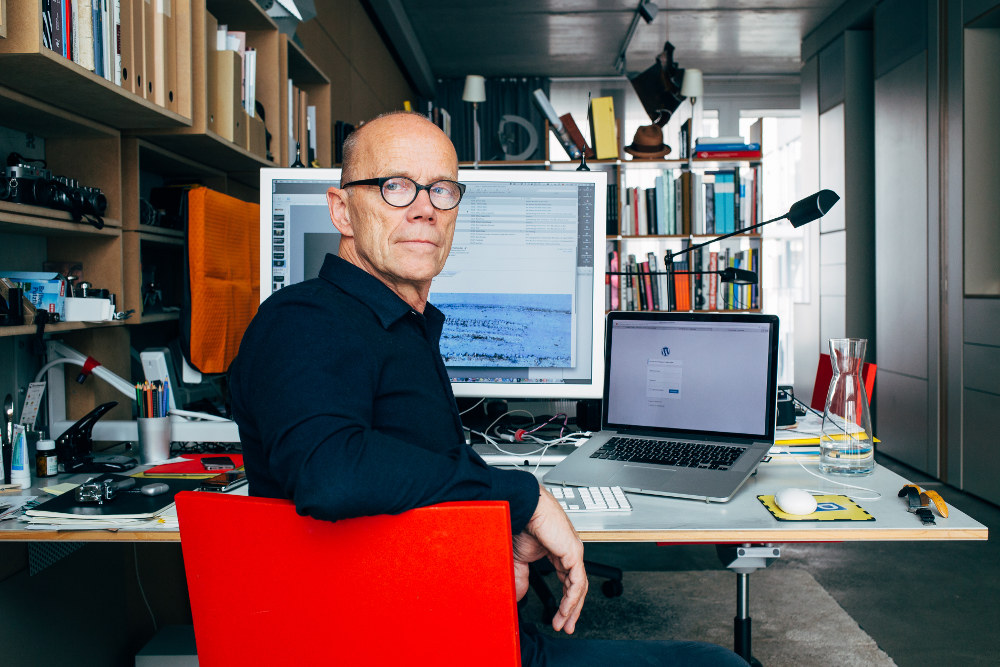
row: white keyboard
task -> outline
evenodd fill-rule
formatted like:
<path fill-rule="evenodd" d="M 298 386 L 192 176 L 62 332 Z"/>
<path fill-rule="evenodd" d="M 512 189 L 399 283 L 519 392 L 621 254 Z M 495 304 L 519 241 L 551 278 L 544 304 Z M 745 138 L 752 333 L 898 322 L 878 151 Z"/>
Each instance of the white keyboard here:
<path fill-rule="evenodd" d="M 555 497 L 566 512 L 624 512 L 631 511 L 632 507 L 620 486 L 602 487 L 595 486 L 585 487 L 546 486 L 547 490 Z"/>

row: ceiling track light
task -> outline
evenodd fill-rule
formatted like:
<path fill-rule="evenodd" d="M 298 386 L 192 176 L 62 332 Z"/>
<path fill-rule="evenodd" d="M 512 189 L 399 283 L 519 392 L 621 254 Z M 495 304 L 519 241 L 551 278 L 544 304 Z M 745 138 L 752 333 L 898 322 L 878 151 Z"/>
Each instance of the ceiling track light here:
<path fill-rule="evenodd" d="M 634 35 L 640 18 L 641 18 L 648 24 L 654 20 L 659 11 L 659 7 L 651 0 L 640 0 L 637 9 L 636 9 L 615 61 L 614 68 L 617 74 L 623 74 L 625 66 L 627 49 Z"/>

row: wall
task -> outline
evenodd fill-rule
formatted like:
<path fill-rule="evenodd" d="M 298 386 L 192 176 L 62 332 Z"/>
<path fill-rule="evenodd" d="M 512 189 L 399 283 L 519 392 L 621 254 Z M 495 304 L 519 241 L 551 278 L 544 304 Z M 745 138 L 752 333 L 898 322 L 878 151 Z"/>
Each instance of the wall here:
<path fill-rule="evenodd" d="M 331 79 L 332 119 L 357 125 L 361 121 L 368 120 L 383 112 L 402 109 L 405 99 L 416 103 L 416 95 L 401 72 L 389 50 L 358 0 L 326 0 L 316 3 L 317 17 L 298 26 L 297 35 L 314 63 Z"/>

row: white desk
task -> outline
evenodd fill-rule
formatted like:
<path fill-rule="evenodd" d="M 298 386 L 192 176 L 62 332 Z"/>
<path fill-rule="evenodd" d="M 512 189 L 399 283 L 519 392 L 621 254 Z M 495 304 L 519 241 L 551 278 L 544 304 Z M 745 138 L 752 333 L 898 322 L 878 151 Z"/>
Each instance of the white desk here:
<path fill-rule="evenodd" d="M 792 462 L 769 462 L 762 465 L 729 503 L 708 503 L 635 494 L 628 494 L 634 509 L 628 513 L 574 513 L 569 515 L 584 542 L 701 543 L 732 546 L 717 546 L 724 565 L 735 572 L 737 577 L 736 615 L 734 619 L 734 643 L 736 652 L 752 660 L 749 607 L 749 575 L 780 556 L 780 544 L 794 542 L 987 540 L 988 529 L 955 507 L 950 507 L 949 518 L 936 517 L 936 525 L 923 525 L 916 515 L 909 513 L 897 493 L 907 480 L 879 465 L 873 475 L 852 482 L 881 492 L 882 498 L 876 502 L 863 500 L 856 502 L 875 517 L 875 521 L 797 522 L 776 520 L 758 500 L 757 495 L 771 495 L 786 487 L 814 489 L 827 494 L 851 494 L 850 490 L 811 476 Z M 125 530 L 114 532 L 101 530 L 79 531 L 29 530 L 16 521 L 0 522 L 0 540 L 35 542 L 55 541 L 78 542 L 180 542 L 177 529 Z M 58 481 L 84 481 L 88 474 L 41 481 L 46 484 Z"/>

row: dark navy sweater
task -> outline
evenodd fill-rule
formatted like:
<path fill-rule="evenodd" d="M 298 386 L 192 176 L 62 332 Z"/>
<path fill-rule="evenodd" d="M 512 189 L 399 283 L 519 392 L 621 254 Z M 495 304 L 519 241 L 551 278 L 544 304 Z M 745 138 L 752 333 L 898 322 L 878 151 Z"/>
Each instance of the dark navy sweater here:
<path fill-rule="evenodd" d="M 438 347 L 445 316 L 430 303 L 420 315 L 377 279 L 338 257 L 327 255 L 319 278 L 283 288 L 264 302 L 246 332 L 230 372 L 233 416 L 239 428 L 251 495 L 293 499 L 299 513 L 327 520 L 388 513 L 393 514 L 439 502 L 459 500 L 508 500 L 513 533 L 520 532 L 535 510 L 540 486 L 530 473 L 489 468 L 464 440 L 459 414 Z"/>

